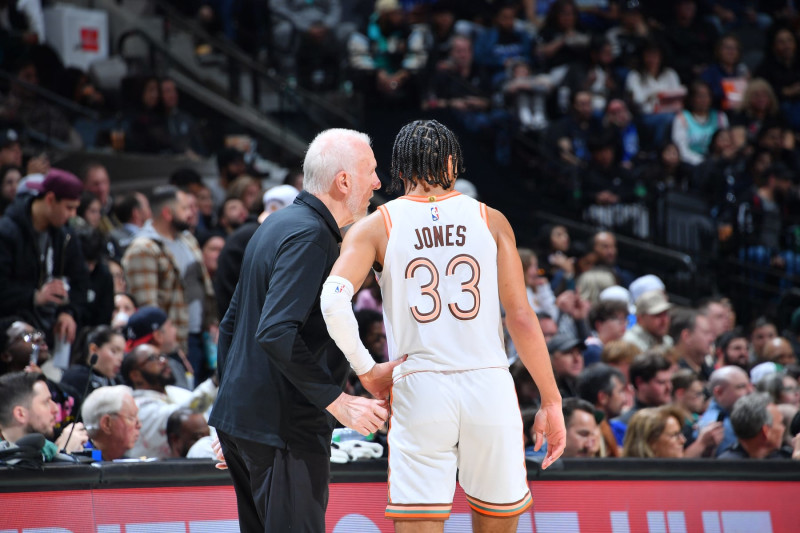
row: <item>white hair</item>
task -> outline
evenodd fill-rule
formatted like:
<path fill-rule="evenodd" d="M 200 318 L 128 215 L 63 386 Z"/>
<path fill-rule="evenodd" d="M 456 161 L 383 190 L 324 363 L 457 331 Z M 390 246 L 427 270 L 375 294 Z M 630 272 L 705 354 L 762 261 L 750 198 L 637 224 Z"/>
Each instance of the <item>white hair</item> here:
<path fill-rule="evenodd" d="M 85 427 L 90 436 L 95 435 L 99 427 L 100 420 L 103 415 L 119 413 L 126 395 L 132 396 L 132 388 L 123 385 L 100 387 L 89 394 L 82 404 L 81 412 Z"/>
<path fill-rule="evenodd" d="M 368 135 L 354 130 L 336 128 L 326 130 L 318 134 L 310 144 L 307 150 L 303 165 L 304 178 L 303 188 L 311 194 L 318 195 L 328 192 L 335 176 L 342 171 L 352 171 L 356 156 L 354 146 L 360 142 L 371 146 L 371 140 Z"/>

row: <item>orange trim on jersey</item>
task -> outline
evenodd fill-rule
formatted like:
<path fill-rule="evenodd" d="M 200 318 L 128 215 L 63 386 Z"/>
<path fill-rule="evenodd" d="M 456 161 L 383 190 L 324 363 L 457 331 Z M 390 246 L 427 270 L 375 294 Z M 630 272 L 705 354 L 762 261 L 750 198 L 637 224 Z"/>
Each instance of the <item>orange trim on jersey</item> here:
<path fill-rule="evenodd" d="M 483 218 L 486 223 L 487 227 L 489 227 L 489 222 L 488 211 L 487 207 L 485 203 L 480 203 L 480 209 L 481 217 Z"/>
<path fill-rule="evenodd" d="M 460 195 L 461 193 L 457 191 L 453 191 L 441 196 L 437 196 L 407 195 L 401 196 L 400 199 L 410 200 L 416 202 L 427 203 L 438 202 Z"/>
<path fill-rule="evenodd" d="M 506 504 L 497 504 L 483 501 L 466 494 L 467 502 L 471 509 L 480 514 L 488 516 L 501 517 L 512 517 L 521 514 L 530 508 L 533 502 L 530 490 L 526 494 L 522 499 L 512 503 Z"/>
<path fill-rule="evenodd" d="M 447 520 L 451 512 L 452 504 L 388 504 L 385 514 L 386 519 L 399 520 Z"/>
<path fill-rule="evenodd" d="M 391 450 L 388 439 L 391 429 L 393 414 L 393 390 L 394 389 L 390 388 L 389 411 L 390 416 L 388 421 L 387 436 L 387 500 L 389 505 L 391 505 L 391 461 L 390 463 Z M 524 442 L 524 435 L 523 440 Z"/>
<path fill-rule="evenodd" d="M 378 209 L 381 213 L 383 217 L 387 238 L 389 238 L 392 227 L 392 223 L 390 215 L 387 208 L 383 205 L 379 206 L 378 205 Z"/>

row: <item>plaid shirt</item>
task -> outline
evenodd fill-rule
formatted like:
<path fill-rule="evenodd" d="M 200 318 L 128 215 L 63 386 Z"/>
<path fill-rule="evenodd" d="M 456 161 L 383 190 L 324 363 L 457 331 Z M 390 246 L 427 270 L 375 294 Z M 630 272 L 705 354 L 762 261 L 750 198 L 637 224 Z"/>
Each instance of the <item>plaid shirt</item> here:
<path fill-rule="evenodd" d="M 177 330 L 178 341 L 182 348 L 187 350 L 188 326 L 188 310 L 184 297 L 184 289 L 178 265 L 174 257 L 157 233 L 148 225 L 131 243 L 123 256 L 122 265 L 126 275 L 129 291 L 135 298 L 140 306 L 156 306 L 165 311 Z M 210 278 L 203 264 L 202 255 L 196 240 L 190 233 L 180 233 L 177 238 L 187 244 L 202 267 L 206 297 L 204 303 L 204 326 L 216 321 L 213 289 Z"/>

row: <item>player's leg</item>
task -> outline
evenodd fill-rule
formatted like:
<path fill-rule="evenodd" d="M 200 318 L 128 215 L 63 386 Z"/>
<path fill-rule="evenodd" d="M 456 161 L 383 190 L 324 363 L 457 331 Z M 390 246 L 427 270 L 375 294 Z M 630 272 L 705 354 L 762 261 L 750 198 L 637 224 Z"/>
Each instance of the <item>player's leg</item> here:
<path fill-rule="evenodd" d="M 459 481 L 466 494 L 468 503 L 473 512 L 473 530 L 477 533 L 515 531 L 518 516 L 529 509 L 532 502 L 527 480 L 527 472 L 525 464 L 521 417 L 512 379 L 507 369 L 492 368 L 459 373 L 462 406 L 459 442 Z"/>
<path fill-rule="evenodd" d="M 392 412 L 388 436 L 389 456 L 388 501 L 385 517 L 395 521 L 395 529 L 399 532 L 442 532 L 445 519 L 449 518 L 455 486 L 457 457 L 456 448 L 458 440 L 458 417 L 451 375 L 433 372 L 419 372 L 403 377 L 394 384 L 392 391 Z"/>

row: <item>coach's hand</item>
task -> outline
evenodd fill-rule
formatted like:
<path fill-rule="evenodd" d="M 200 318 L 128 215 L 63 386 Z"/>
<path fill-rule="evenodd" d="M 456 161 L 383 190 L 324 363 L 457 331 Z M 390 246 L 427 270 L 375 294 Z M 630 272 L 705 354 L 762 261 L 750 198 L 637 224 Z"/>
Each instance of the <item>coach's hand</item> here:
<path fill-rule="evenodd" d="M 566 433 L 565 424 L 562 411 L 562 407 L 560 403 L 554 404 L 543 405 L 536 414 L 534 424 L 534 429 L 536 437 L 535 452 L 540 449 L 546 437 L 548 445 L 546 457 L 542 463 L 542 469 L 545 469 L 558 459 L 564 451 L 566 443 Z"/>
<path fill-rule="evenodd" d="M 377 399 L 384 399 L 388 398 L 392 384 L 392 377 L 393 369 L 407 359 L 407 354 L 402 357 L 391 362 L 376 364 L 367 372 L 358 376 L 359 379 L 364 388 Z"/>
<path fill-rule="evenodd" d="M 365 436 L 375 432 L 382 428 L 389 415 L 387 402 L 383 400 L 376 400 L 354 396 L 343 393 L 326 408 L 343 425 L 357 431 Z"/>

